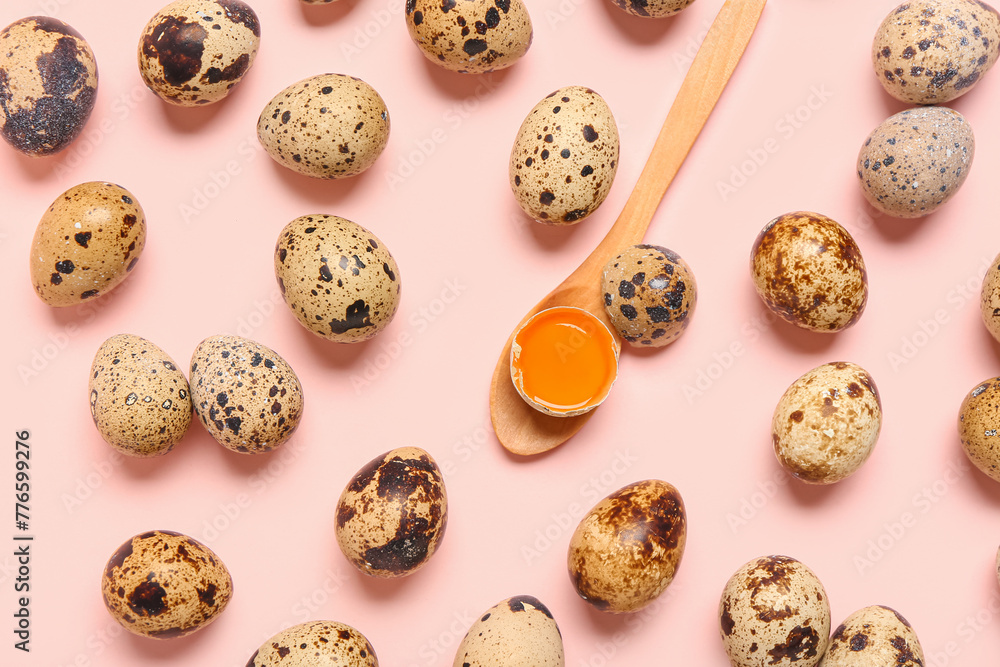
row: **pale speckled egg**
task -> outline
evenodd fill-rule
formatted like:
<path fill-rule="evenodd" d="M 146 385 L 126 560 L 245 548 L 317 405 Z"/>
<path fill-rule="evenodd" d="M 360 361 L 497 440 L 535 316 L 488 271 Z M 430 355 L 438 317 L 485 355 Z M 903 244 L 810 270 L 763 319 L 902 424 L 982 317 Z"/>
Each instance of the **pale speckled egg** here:
<path fill-rule="evenodd" d="M 982 320 L 993 338 L 1000 342 L 1000 254 L 998 254 L 984 276 L 981 291 L 980 307 Z"/>
<path fill-rule="evenodd" d="M 782 466 L 796 478 L 811 484 L 829 484 L 842 480 L 857 471 L 869 457 L 877 442 L 882 422 L 882 408 L 879 393 L 872 377 L 861 366 L 848 362 L 831 362 L 812 369 L 793 382 L 778 401 L 772 420 L 772 439 L 775 453 Z"/>
<path fill-rule="evenodd" d="M 678 255 L 665 247 L 645 244 L 639 244 L 628 248 L 606 264 L 602 276 L 602 288 L 605 309 L 612 324 L 623 339 L 636 347 L 662 347 L 676 340 L 688 326 L 697 301 L 697 285 L 689 265 Z"/>
<path fill-rule="evenodd" d="M 872 61 L 876 75 L 886 91 L 900 101 L 916 104 L 942 104 L 967 93 L 996 62 L 1000 45 L 1000 18 L 991 6 L 980 0 L 910 0 L 893 9 L 878 28 L 872 46 Z"/>
<path fill-rule="evenodd" d="M 213 438 L 228 449 L 241 453 L 256 454 L 270 451 L 287 441 L 298 426 L 302 415 L 304 400 L 301 384 L 289 364 L 273 350 L 254 341 L 237 336 L 220 335 L 207 338 L 197 346 L 192 356 L 189 377 L 193 409 Z"/>
<path fill-rule="evenodd" d="M 101 588 L 105 605 L 114 619 L 126 629 L 137 635 L 158 639 L 168 639 L 184 636 L 203 628 L 216 619 L 228 605 L 233 593 L 233 583 L 228 569 L 211 549 L 191 537 L 172 531 L 153 530 L 133 537 L 120 546 L 107 562 L 103 575 Z"/>
<path fill-rule="evenodd" d="M 593 90 L 579 86 L 568 86 L 553 92 L 533 107 L 522 123 L 515 138 L 509 161 L 509 178 L 511 187 L 520 206 L 531 217 L 541 222 L 558 225 L 576 223 L 593 213 L 607 197 L 617 170 L 620 142 L 616 122 L 605 100 Z"/>
<path fill-rule="evenodd" d="M 967 394 L 961 403 L 958 420 L 959 435 L 964 451 L 972 463 L 982 472 L 996 481 L 1000 481 L 1000 377 L 995 377 L 979 384 Z"/>
<path fill-rule="evenodd" d="M 520 595 L 502 601 L 489 609 L 469 628 L 458 649 L 453 663 L 453 667 L 507 667 L 515 665 L 531 665 L 535 667 L 564 667 L 565 661 L 561 632 L 549 609 L 534 596 Z"/>
<path fill-rule="evenodd" d="M 312 621 L 290 627 L 265 641 L 247 662 L 248 667 L 378 667 L 378 660 L 374 650 L 365 636 L 353 627 L 336 621 Z"/>
<path fill-rule="evenodd" d="M 284 89 L 268 102 L 258 119 L 257 136 L 263 148 L 278 163 L 298 173 L 315 178 L 334 179 L 357 175 L 369 168 L 382 153 L 388 141 L 390 130 L 390 118 L 384 100 L 372 86 L 358 78 L 340 74 L 322 74 L 302 80 Z"/>
<path fill-rule="evenodd" d="M 189 385 L 183 373 L 163 350 L 144 338 L 130 334 L 120 334 L 108 338 L 99 348 L 92 363 L 89 382 L 89 401 L 94 422 L 103 439 L 123 454 L 138 457 L 150 457 L 167 454 L 184 435 L 193 419 Z"/>
<path fill-rule="evenodd" d="M 630 14 L 648 18 L 659 18 L 673 16 L 692 4 L 695 0 L 612 0 L 616 6 Z"/>
<path fill-rule="evenodd" d="M 723 645 L 733 667 L 815 667 L 823 657 L 829 642 L 831 614 L 826 591 L 814 573 L 798 560 L 784 556 L 769 556 L 753 560 L 741 567 L 727 582 L 719 606 L 720 627 Z"/>
<path fill-rule="evenodd" d="M 28 156 L 48 156 L 65 149 L 82 131 L 94 107 L 98 85 L 98 69 L 92 49 L 80 33 L 62 21 L 51 17 L 31 16 L 14 22 L 0 31 L 0 113 L 0 135 L 15 149 Z"/>
<path fill-rule="evenodd" d="M 317 335 L 340 343 L 356 343 L 372 338 L 389 324 L 398 309 L 401 293 L 401 284 L 398 266 L 384 243 L 364 227 L 340 217 L 320 214 L 299 217 L 287 225 L 279 234 L 274 253 L 274 269 L 279 288 L 287 305 L 302 325 Z"/>
<path fill-rule="evenodd" d="M 522 0 L 406 0 L 405 15 L 407 28 L 413 41 L 430 61 L 446 69 L 462 73 L 483 73 L 503 69 L 512 65 L 526 53 L 532 41 L 533 31 L 528 11 Z"/>
<path fill-rule="evenodd" d="M 868 299 L 868 281 L 866 267 L 858 247 L 852 236 L 837 222 L 821 214 L 804 211 L 785 214 L 769 222 L 760 233 L 753 244 L 750 266 L 756 291 L 769 309 L 784 320 L 805 329 L 820 332 L 837 332 L 854 325 L 863 313 Z"/>
<path fill-rule="evenodd" d="M 945 107 L 926 107 L 905 110 L 888 118 L 869 135 L 860 150 L 857 163 L 857 172 L 865 198 L 875 208 L 889 215 L 902 218 L 914 218 L 928 215 L 954 196 L 966 179 L 974 159 L 975 143 L 972 128 L 960 113 Z"/>
<path fill-rule="evenodd" d="M 163 100 L 176 105 L 189 107 L 214 103 L 224 98 L 244 77 L 255 59 L 260 44 L 260 23 L 253 9 L 239 0 L 178 0 L 160 10 L 145 26 L 138 47 L 138 61 L 140 73 L 147 87 Z"/>
<path fill-rule="evenodd" d="M 447 523 L 447 497 L 442 474 L 436 463 L 425 450 L 414 447 L 405 447 L 392 450 L 372 460 L 354 475 L 342 493 L 338 502 L 336 518 L 336 535 L 339 546 L 347 559 L 360 571 L 368 575 L 385 578 L 399 577 L 411 574 L 425 565 L 440 545 Z"/>
<path fill-rule="evenodd" d="M 597 609 L 616 613 L 636 611 L 648 605 L 660 595 L 673 580 L 682 557 L 686 541 L 686 514 L 682 499 L 676 488 L 663 481 L 653 479 L 630 484 L 604 498 L 583 517 L 570 540 L 568 556 L 568 566 L 570 577 L 579 595 Z"/>
<path fill-rule="evenodd" d="M 834 632 L 821 665 L 827 667 L 924 667 L 924 655 L 916 634 L 909 622 L 895 610 L 884 606 L 869 606 L 850 615 Z"/>
<path fill-rule="evenodd" d="M 31 279 L 36 293 L 43 302 L 56 307 L 71 306 L 103 295 L 121 283 L 135 267 L 144 248 L 146 236 L 146 222 L 143 210 L 132 193 L 118 185 L 104 182 L 88 182 L 73 187 L 57 197 L 40 219 L 33 238 L 29 262 Z"/>

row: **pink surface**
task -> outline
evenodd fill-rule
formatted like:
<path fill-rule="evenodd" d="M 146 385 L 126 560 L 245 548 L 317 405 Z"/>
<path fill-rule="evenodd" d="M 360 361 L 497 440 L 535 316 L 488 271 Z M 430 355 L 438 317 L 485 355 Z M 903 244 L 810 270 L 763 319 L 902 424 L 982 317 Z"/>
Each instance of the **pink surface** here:
<path fill-rule="evenodd" d="M 888 604 L 913 622 L 930 665 L 994 665 L 1000 648 L 1000 597 L 993 563 L 1000 536 L 1000 486 L 970 467 L 956 437 L 956 415 L 965 391 L 1000 372 L 1000 350 L 980 323 L 977 302 L 981 276 L 1000 247 L 995 178 L 1000 171 L 1000 74 L 991 74 L 953 106 L 967 116 L 976 133 L 979 152 L 963 190 L 939 212 L 915 223 L 880 217 L 864 204 L 853 169 L 857 150 L 870 129 L 903 107 L 886 96 L 870 71 L 869 48 L 876 27 L 896 1 L 844 0 L 834 3 L 771 0 L 740 67 L 661 207 L 646 239 L 679 252 L 696 272 L 700 297 L 690 328 L 676 343 L 657 353 L 625 351 L 613 395 L 578 436 L 547 455 L 524 461 L 507 455 L 491 434 L 486 393 L 497 354 L 520 316 L 595 247 L 624 204 L 701 36 L 722 0 L 700 0 L 673 20 L 647 21 L 626 16 L 605 0 L 528 0 L 536 35 L 527 56 L 509 71 L 476 77 L 452 75 L 426 62 L 406 35 L 401 0 L 346 0 L 308 9 L 294 0 L 255 0 L 263 32 L 258 60 L 231 98 L 207 109 L 171 109 L 144 88 L 134 60 L 138 35 L 161 1 L 4 0 L 0 25 L 38 12 L 53 14 L 80 30 L 95 50 L 101 77 L 96 108 L 81 138 L 59 157 L 31 161 L 0 145 L 0 261 L 6 317 L 4 399 L 0 555 L 0 665 L 242 665 L 260 643 L 284 626 L 312 619 L 338 619 L 363 631 L 385 666 L 449 665 L 465 629 L 481 612 L 509 595 L 534 594 L 549 606 L 564 633 L 567 665 L 726 665 L 715 614 L 720 593 L 730 574 L 750 558 L 779 552 L 799 558 L 818 574 L 830 596 L 834 626 L 862 605 Z M 171 455 L 152 461 L 122 460 L 92 426 L 86 395 L 88 367 L 101 341 L 121 331 L 145 336 L 185 366 L 196 344 L 209 335 L 238 332 L 276 349 L 298 371 L 306 396 L 304 419 L 294 438 L 276 453 L 252 458 L 225 451 L 196 424 Z M 280 302 L 271 266 L 273 243 L 287 221 L 309 212 L 341 215 L 370 228 L 388 245 L 400 265 L 404 300 L 392 325 L 366 345 L 338 346 L 305 332 Z M 653 607 L 632 616 L 601 615 L 577 598 L 566 574 L 566 548 L 577 519 L 599 499 L 627 483 L 653 476 L 677 485 L 687 505 L 690 538 L 676 581 Z M 605 96 L 622 129 L 621 165 L 604 207 L 573 230 L 543 227 L 523 217 L 507 185 L 507 157 L 522 117 L 543 95 L 570 83 L 590 86 Z M 400 581 L 372 581 L 354 571 L 337 548 L 332 521 L 338 495 L 355 471 L 376 455 L 404 444 L 426 448 L 444 469 L 451 518 L 441 549 L 421 572 Z M 769 319 L 752 288 L 747 265 L 752 240 L 770 218 L 795 209 L 817 210 L 838 220 L 855 236 L 869 268 L 871 299 L 856 327 L 836 336 L 812 335 Z M 26 260 L 35 225 L 50 202 L 66 188 L 87 180 L 115 180 L 138 196 L 149 222 L 147 249 L 132 277 L 111 295 L 73 310 L 53 310 L 34 297 Z M 98 581 L 108 556 L 131 535 L 157 527 L 185 532 L 211 545 L 232 571 L 236 594 L 214 625 L 185 639 L 155 642 L 121 632 L 103 608 Z M 393 122 L 388 149 L 369 172 L 344 182 L 315 182 L 274 165 L 255 142 L 255 122 L 266 101 L 291 82 L 326 71 L 359 75 L 384 96 Z M 788 384 L 816 364 L 852 360 L 872 373 L 884 399 L 885 424 L 872 458 L 856 475 L 830 488 L 807 487 L 780 473 L 768 436 L 773 407 Z M 14 651 L 13 432 L 31 430 L 31 654 Z"/>

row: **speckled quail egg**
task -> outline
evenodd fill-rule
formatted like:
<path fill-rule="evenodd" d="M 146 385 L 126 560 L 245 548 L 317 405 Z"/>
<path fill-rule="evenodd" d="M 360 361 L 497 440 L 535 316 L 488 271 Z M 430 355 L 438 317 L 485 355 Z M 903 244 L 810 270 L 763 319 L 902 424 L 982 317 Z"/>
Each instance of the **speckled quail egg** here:
<path fill-rule="evenodd" d="M 753 244 L 750 267 L 755 288 L 767 307 L 784 320 L 805 329 L 820 332 L 837 332 L 854 325 L 863 313 L 868 298 L 868 283 L 866 267 L 857 244 L 848 232 L 835 221 L 821 214 L 803 211 L 790 213 L 775 218 L 764 227 Z"/>
<path fill-rule="evenodd" d="M 568 556 L 568 567 L 571 579 L 580 597 L 598 609 L 611 612 L 631 612 L 641 609 L 657 598 L 673 580 L 682 557 L 686 541 L 686 515 L 683 502 L 677 489 L 668 483 L 653 479 L 627 485 L 603 499 L 583 517 L 570 540 Z"/>
<path fill-rule="evenodd" d="M 973 464 L 982 472 L 996 481 L 1000 481 L 1000 423 L 1000 377 L 995 377 L 981 383 L 969 392 L 961 403 L 958 420 L 958 427 L 961 443 L 966 454 Z"/>
<path fill-rule="evenodd" d="M 881 400 L 873 379 L 862 367 L 849 362 L 833 362 L 816 367 L 800 377 L 784 392 L 775 409 L 772 421 L 772 437 L 775 454 L 783 467 L 800 480 L 815 484 L 830 484 L 841 480 L 856 472 L 870 456 L 879 436 L 882 420 Z"/>
<path fill-rule="evenodd" d="M 606 264 L 602 276 L 602 288 L 605 309 L 612 324 L 623 339 L 636 347 L 663 347 L 676 340 L 688 326 L 697 301 L 697 287 L 693 273 L 688 265 L 679 255 L 662 246 L 640 244 L 629 247 Z"/>
<path fill-rule="evenodd" d="M 206 105 L 221 100 L 241 81 L 253 63 L 260 44 L 260 24 L 253 9 L 240 0 L 177 0 L 160 10 L 145 26 L 138 46 L 138 62 L 141 75 L 147 87 L 166 102 L 182 106 Z"/>
<path fill-rule="evenodd" d="M 0 31 L 0 113 L 0 135 L 15 149 L 28 156 L 48 156 L 65 149 L 82 131 L 94 107 L 98 84 L 98 69 L 92 49 L 80 33 L 62 21 L 51 17 L 31 16 L 14 22 Z"/>
<path fill-rule="evenodd" d="M 993 338 L 1000 342 L 1000 255 L 997 255 L 984 276 L 981 291 L 980 307 L 982 320 Z"/>
<path fill-rule="evenodd" d="M 695 0 L 612 0 L 617 7 L 630 14 L 648 18 L 659 18 L 673 16 L 692 4 Z"/>
<path fill-rule="evenodd" d="M 942 104 L 967 93 L 996 62 L 1000 45 L 1000 18 L 991 6 L 980 0 L 909 0 L 891 11 L 877 30 L 872 47 L 872 61 L 876 75 L 887 92 L 900 101 L 916 104 Z"/>
<path fill-rule="evenodd" d="M 430 61 L 446 69 L 462 73 L 484 73 L 509 67 L 522 57 L 530 46 L 533 34 L 531 20 L 523 0 L 406 0 L 405 15 L 407 28 L 413 41 Z"/>
<path fill-rule="evenodd" d="M 998 549 L 995 561 L 995 565 L 998 583 L 1000 583 L 1000 547 Z"/>
<path fill-rule="evenodd" d="M 176 638 L 195 632 L 215 620 L 232 598 L 233 586 L 231 576 L 224 564 L 210 548 L 192 538 L 176 532 L 155 530 L 132 537 L 120 546 L 108 561 L 102 579 L 102 592 L 105 605 L 114 619 L 126 629 L 137 635 L 159 639 Z"/>
<path fill-rule="evenodd" d="M 895 610 L 882 606 L 869 606 L 850 615 L 834 632 L 822 663 L 822 667 L 924 667 L 924 655 L 917 636 L 909 622 Z"/>
<path fill-rule="evenodd" d="M 336 621 L 312 621 L 290 627 L 278 633 L 264 642 L 248 661 L 247 667 L 347 667 L 378 667 L 378 660 L 374 650 L 364 635 L 353 627 Z"/>
<path fill-rule="evenodd" d="M 369 168 L 382 153 L 388 141 L 390 130 L 390 119 L 384 100 L 372 86 L 355 77 L 339 74 L 322 74 L 302 80 L 284 89 L 268 102 L 258 119 L 257 136 L 263 148 L 276 162 L 298 173 L 315 178 L 334 179 L 357 175 Z"/>
<path fill-rule="evenodd" d="M 720 601 L 719 614 L 723 645 L 733 667 L 816 667 L 828 647 L 831 623 L 829 602 L 824 588 L 814 573 L 799 561 L 785 556 L 769 556 L 753 560 L 741 567 L 728 581 Z"/>
<path fill-rule="evenodd" d="M 930 214 L 956 194 L 967 177 L 974 158 L 975 142 L 971 127 L 960 113 L 945 107 L 928 107 L 905 110 L 888 118 L 869 135 L 858 154 L 857 172 L 865 198 L 875 208 L 889 215 L 902 218 L 915 218 Z"/>
<path fill-rule="evenodd" d="M 506 667 L 514 665 L 531 665 L 537 667 L 563 667 L 565 663 L 563 644 L 561 633 L 549 609 L 534 596 L 520 595 L 502 601 L 489 609 L 469 628 L 458 649 L 453 663 L 453 667 Z"/>
<path fill-rule="evenodd" d="M 336 342 L 353 343 L 368 340 L 384 329 L 390 322 L 398 309 L 401 291 L 399 270 L 393 257 L 384 243 L 364 227 L 341 217 L 317 214 L 298 217 L 281 231 L 275 247 L 274 268 L 279 288 L 287 305 L 302 325 L 315 334 Z"/>
<path fill-rule="evenodd" d="M 144 338 L 130 334 L 120 334 L 108 338 L 99 348 L 92 363 L 89 382 L 89 397 L 92 417 L 101 437 L 116 449 L 129 456 L 150 457 L 166 454 L 184 436 L 192 420 L 192 408 L 189 385 L 183 373 L 163 350 Z"/>
<path fill-rule="evenodd" d="M 336 518 L 336 535 L 338 543 L 345 556 L 359 571 L 372 576 L 387 578 L 409 575 L 425 565 L 440 545 L 447 523 L 447 496 L 441 472 L 436 463 L 426 451 L 415 447 L 405 447 L 392 450 L 372 460 L 354 475 L 339 499 Z"/>
<path fill-rule="evenodd" d="M 51 306 L 69 306 L 104 295 L 121 283 L 135 267 L 144 248 L 146 236 L 146 220 L 142 209 L 134 195 L 120 186 L 104 182 L 88 182 L 73 187 L 57 197 L 40 219 L 33 238 L 29 260 L 31 279 L 36 293 L 40 299 Z"/>
<path fill-rule="evenodd" d="M 541 222 L 558 225 L 576 223 L 593 213 L 607 197 L 616 174 L 619 154 L 619 136 L 615 119 L 603 98 L 591 89 L 578 86 L 568 86 L 555 91 L 534 106 L 522 123 L 515 138 L 509 161 L 509 178 L 511 187 L 520 206 L 531 217 Z"/>
<path fill-rule="evenodd" d="M 229 450 L 253 455 L 269 451 L 288 441 L 301 420 L 304 400 L 301 385 L 295 373 L 286 361 L 273 350 L 254 341 L 237 336 L 221 335 L 207 338 L 198 345 L 192 356 L 189 378 L 194 411 L 213 438 Z"/>

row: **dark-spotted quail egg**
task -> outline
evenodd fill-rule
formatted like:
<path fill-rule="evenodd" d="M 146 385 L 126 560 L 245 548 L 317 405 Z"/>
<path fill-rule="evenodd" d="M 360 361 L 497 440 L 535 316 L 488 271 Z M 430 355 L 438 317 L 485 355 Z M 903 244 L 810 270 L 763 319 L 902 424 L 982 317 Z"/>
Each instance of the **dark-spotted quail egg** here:
<path fill-rule="evenodd" d="M 537 598 L 527 595 L 519 595 L 502 601 L 489 609 L 470 627 L 458 648 L 452 667 L 511 667 L 515 665 L 531 665 L 535 667 L 564 667 L 565 661 L 562 635 L 550 610 Z"/>
<path fill-rule="evenodd" d="M 630 14 L 647 18 L 659 18 L 673 16 L 692 4 L 695 0 L 613 0 L 614 4 L 624 11 Z"/>
<path fill-rule="evenodd" d="M 251 657 L 245 667 L 378 667 L 378 661 L 374 650 L 365 636 L 353 627 L 336 621 L 312 621 L 293 626 L 278 633 L 265 641 Z"/>
<path fill-rule="evenodd" d="M 981 291 L 980 306 L 982 321 L 994 339 L 1000 342 L 1000 253 L 994 259 L 984 276 Z"/>
<path fill-rule="evenodd" d="M 1000 481 L 1000 414 L 1000 377 L 994 377 L 979 384 L 966 395 L 960 406 L 958 421 L 959 436 L 964 450 L 971 462 L 982 472 L 996 481 Z"/>
<path fill-rule="evenodd" d="M 869 606 L 850 615 L 834 632 L 821 665 L 827 667 L 924 667 L 924 654 L 916 634 L 909 622 L 895 610 L 884 606 Z"/>

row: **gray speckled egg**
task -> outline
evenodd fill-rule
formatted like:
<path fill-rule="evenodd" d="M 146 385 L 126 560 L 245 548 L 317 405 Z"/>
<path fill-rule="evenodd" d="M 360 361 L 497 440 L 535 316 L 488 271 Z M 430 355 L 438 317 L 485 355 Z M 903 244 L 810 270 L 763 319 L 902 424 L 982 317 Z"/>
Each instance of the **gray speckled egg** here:
<path fill-rule="evenodd" d="M 290 627 L 265 641 L 247 662 L 248 667 L 378 667 L 378 660 L 374 650 L 364 635 L 353 627 L 336 621 L 312 621 Z"/>
<path fill-rule="evenodd" d="M 697 301 L 697 287 L 692 270 L 679 255 L 661 246 L 639 244 L 628 248 L 605 265 L 602 276 L 602 287 L 605 309 L 612 324 L 623 339 L 635 347 L 662 347 L 676 340 L 688 326 Z"/>
<path fill-rule="evenodd" d="M 882 606 L 869 606 L 850 615 L 835 631 L 821 665 L 827 667 L 924 667 L 924 656 L 918 638 L 909 622 L 895 610 Z"/>
<path fill-rule="evenodd" d="M 836 332 L 855 325 L 867 305 L 868 284 L 866 267 L 857 244 L 848 232 L 835 221 L 821 214 L 803 211 L 779 216 L 764 227 L 753 244 L 750 268 L 756 291 L 769 309 L 784 320 L 805 329 L 820 332 Z"/>
<path fill-rule="evenodd" d="M 1000 47 L 1000 18 L 991 6 L 980 0 L 909 0 L 891 11 L 877 30 L 872 47 L 872 61 L 876 75 L 887 92 L 900 101 L 916 104 L 940 104 L 956 98 L 970 90 L 996 61 Z"/>
<path fill-rule="evenodd" d="M 879 393 L 871 376 L 860 366 L 847 362 L 831 362 L 812 369 L 793 382 L 778 401 L 772 420 L 772 439 L 775 453 L 782 466 L 798 479 L 813 484 L 829 484 L 842 480 L 857 471 L 870 456 L 879 436 L 882 420 L 882 408 Z"/>
<path fill-rule="evenodd" d="M 733 667 L 816 667 L 828 647 L 831 623 L 829 602 L 824 588 L 814 573 L 799 561 L 785 556 L 769 556 L 753 560 L 741 567 L 728 581 L 720 600 L 719 613 L 723 645 Z"/>
<path fill-rule="evenodd" d="M 270 451 L 288 440 L 299 424 L 303 408 L 303 393 L 298 378 L 286 361 L 271 349 L 254 341 L 237 336 L 221 335 L 207 338 L 198 345 L 192 356 L 189 377 L 194 411 L 214 439 L 230 450 L 248 454 L 255 454 Z"/>
<path fill-rule="evenodd" d="M 264 108 L 257 123 L 257 136 L 265 151 L 277 162 L 294 171 L 314 178 L 333 179 L 354 176 L 368 169 L 382 153 L 388 141 L 390 130 L 390 118 L 384 101 L 377 91 L 361 79 L 341 74 L 322 74 L 302 80 L 281 91 Z"/>
<path fill-rule="evenodd" d="M 509 67 L 524 55 L 530 46 L 533 34 L 530 16 L 522 0 L 406 0 L 405 15 L 407 28 L 413 41 L 430 61 L 446 69 L 462 73 L 484 73 Z"/>
<path fill-rule="evenodd" d="M 616 6 L 630 14 L 648 18 L 659 18 L 673 16 L 692 4 L 695 0 L 612 0 Z"/>
<path fill-rule="evenodd" d="M 193 419 L 189 385 L 183 373 L 165 352 L 144 338 L 130 334 L 119 334 L 107 339 L 99 348 L 92 363 L 89 382 L 89 397 L 92 417 L 101 437 L 116 449 L 130 456 L 151 457 L 168 453 L 184 435 Z"/>
<path fill-rule="evenodd" d="M 984 276 L 981 291 L 980 307 L 982 319 L 987 329 L 996 340 L 1000 343 L 1000 254 L 998 254 Z"/>
<path fill-rule="evenodd" d="M 553 224 L 573 224 L 592 214 L 607 197 L 616 174 L 619 155 L 619 134 L 612 112 L 602 97 L 591 89 L 579 86 L 568 86 L 555 91 L 534 106 L 520 126 L 510 155 L 509 168 L 510 185 L 520 206 L 528 215 L 541 222 Z"/>
<path fill-rule="evenodd" d="M 372 576 L 387 578 L 409 575 L 425 565 L 438 548 L 447 524 L 447 497 L 443 479 L 438 466 L 426 451 L 412 446 L 392 450 L 372 460 L 356 473 L 342 493 L 337 506 L 336 536 L 342 552 L 359 571 Z"/>
<path fill-rule="evenodd" d="M 1000 377 L 995 377 L 980 383 L 966 395 L 961 404 L 958 419 L 958 427 L 961 443 L 966 454 L 972 463 L 982 472 L 1000 483 Z"/>
<path fill-rule="evenodd" d="M 972 128 L 960 113 L 945 107 L 928 107 L 905 110 L 888 118 L 869 135 L 859 152 L 857 170 L 864 195 L 871 205 L 886 214 L 903 218 L 915 218 L 930 214 L 956 194 L 968 175 L 974 158 L 975 144 Z"/>
<path fill-rule="evenodd" d="M 133 537 L 120 546 L 107 562 L 101 584 L 104 603 L 114 619 L 126 629 L 137 635 L 158 639 L 169 639 L 183 636 L 201 629 L 216 619 L 228 605 L 233 593 L 232 579 L 225 565 L 211 549 L 191 537 L 175 532 L 154 530 Z"/>
<path fill-rule="evenodd" d="M 563 667 L 565 663 L 563 644 L 561 633 L 549 609 L 534 596 L 521 595 L 506 599 L 489 609 L 469 628 L 458 649 L 453 663 L 453 667 L 507 667 L 515 665 L 531 665 L 535 667 Z"/>
<path fill-rule="evenodd" d="M 33 16 L 16 21 L 0 31 L 0 117 L 0 135 L 14 148 L 27 156 L 47 156 L 63 150 L 80 134 L 94 107 L 98 84 L 98 70 L 94 55 L 89 45 L 79 32 L 60 20 L 48 17 Z"/>
<path fill-rule="evenodd" d="M 195 106 L 209 104 L 223 99 L 242 79 L 253 63 L 260 43 L 260 24 L 253 9 L 239 0 L 178 0 L 160 10 L 145 26 L 138 47 L 138 62 L 141 75 L 148 88 L 165 101 L 179 106 Z"/>
<path fill-rule="evenodd" d="M 72 187 L 57 197 L 40 219 L 33 238 L 29 260 L 30 275 L 36 293 L 40 299 L 51 306 L 70 306 L 102 296 L 124 281 L 136 265 L 144 248 L 146 236 L 146 220 L 142 209 L 134 195 L 120 186 L 104 182 L 89 182 Z"/>

